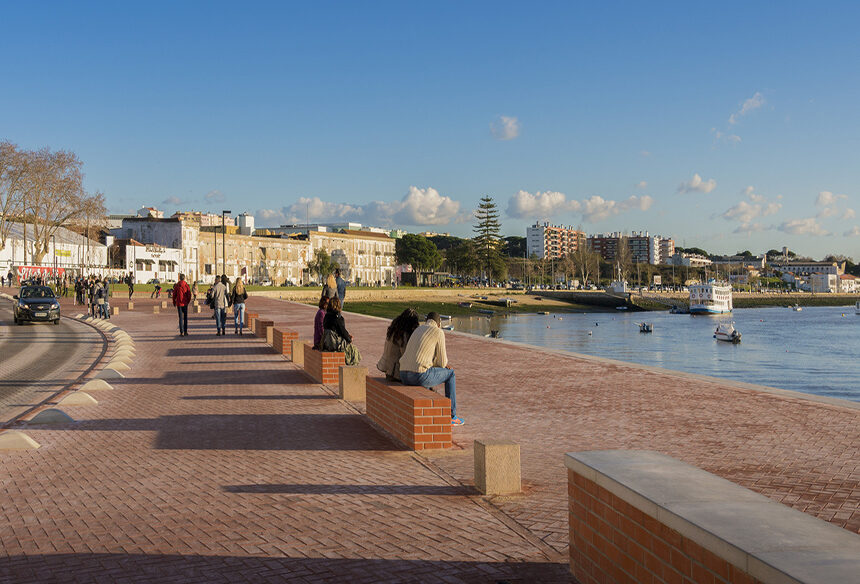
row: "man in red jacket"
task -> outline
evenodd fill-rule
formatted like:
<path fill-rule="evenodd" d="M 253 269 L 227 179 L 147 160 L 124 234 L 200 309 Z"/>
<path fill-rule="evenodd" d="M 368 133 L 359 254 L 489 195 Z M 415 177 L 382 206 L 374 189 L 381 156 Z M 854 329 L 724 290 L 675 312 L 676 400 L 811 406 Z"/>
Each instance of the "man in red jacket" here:
<path fill-rule="evenodd" d="M 187 336 L 188 306 L 191 301 L 191 291 L 189 286 L 185 279 L 185 275 L 180 273 L 178 282 L 174 285 L 172 295 L 173 299 L 173 303 L 177 308 L 178 312 L 180 336 Z"/>

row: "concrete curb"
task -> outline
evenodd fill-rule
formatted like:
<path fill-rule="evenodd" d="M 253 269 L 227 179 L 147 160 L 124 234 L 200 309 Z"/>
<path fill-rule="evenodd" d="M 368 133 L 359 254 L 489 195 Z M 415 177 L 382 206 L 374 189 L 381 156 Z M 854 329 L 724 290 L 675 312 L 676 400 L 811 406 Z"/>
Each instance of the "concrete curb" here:
<path fill-rule="evenodd" d="M 98 401 L 86 392 L 80 391 L 76 391 L 69 394 L 58 402 L 58 405 L 67 406 L 76 406 L 97 405 Z"/>
<path fill-rule="evenodd" d="M 111 379 L 124 378 L 123 374 L 111 368 L 106 368 L 96 375 L 95 379 L 99 379 L 104 380 Z"/>
<path fill-rule="evenodd" d="M 109 362 L 105 367 L 105 370 L 113 370 L 120 373 L 126 372 L 130 370 L 131 368 L 126 362 L 117 360 Z"/>
<path fill-rule="evenodd" d="M 21 431 L 13 430 L 10 430 L 0 433 L 0 450 L 34 450 L 39 448 L 40 444 Z"/>

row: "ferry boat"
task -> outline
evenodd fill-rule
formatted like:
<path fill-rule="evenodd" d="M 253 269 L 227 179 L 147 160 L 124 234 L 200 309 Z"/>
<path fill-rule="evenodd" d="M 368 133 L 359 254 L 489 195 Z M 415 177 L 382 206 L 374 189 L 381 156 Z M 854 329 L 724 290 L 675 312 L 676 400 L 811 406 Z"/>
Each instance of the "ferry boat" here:
<path fill-rule="evenodd" d="M 732 290 L 730 285 L 717 284 L 713 279 L 705 284 L 694 284 L 689 286 L 689 296 L 690 308 L 689 312 L 692 314 L 720 314 L 732 312 L 733 308 L 732 299 Z"/>

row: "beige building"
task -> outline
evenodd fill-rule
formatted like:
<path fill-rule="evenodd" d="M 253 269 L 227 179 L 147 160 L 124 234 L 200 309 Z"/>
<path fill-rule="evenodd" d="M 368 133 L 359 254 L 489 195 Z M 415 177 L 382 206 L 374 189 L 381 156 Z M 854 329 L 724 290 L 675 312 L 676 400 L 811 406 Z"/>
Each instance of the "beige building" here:
<path fill-rule="evenodd" d="M 394 279 L 395 253 L 395 240 L 386 234 L 364 231 L 345 230 L 340 233 L 311 231 L 309 235 L 310 245 L 313 251 L 320 248 L 326 249 L 333 261 L 340 266 L 343 277 L 354 284 L 381 285 L 386 286 L 391 285 Z"/>
<path fill-rule="evenodd" d="M 198 252 L 200 259 L 199 273 L 204 282 L 223 272 L 232 280 L 241 274 L 248 282 L 255 283 L 271 282 L 280 286 L 286 281 L 299 285 L 304 282 L 303 273 L 310 257 L 308 241 L 273 237 L 258 237 L 238 234 L 235 227 L 227 232 L 226 239 L 219 230 L 201 230 L 198 245 Z"/>

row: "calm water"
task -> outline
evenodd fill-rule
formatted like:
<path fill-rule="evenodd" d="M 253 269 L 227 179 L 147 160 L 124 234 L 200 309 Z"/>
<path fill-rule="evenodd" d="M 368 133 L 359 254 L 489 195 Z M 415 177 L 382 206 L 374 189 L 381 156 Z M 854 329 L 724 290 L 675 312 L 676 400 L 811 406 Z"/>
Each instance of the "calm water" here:
<path fill-rule="evenodd" d="M 810 307 L 798 312 L 785 308 L 740 309 L 725 317 L 676 315 L 660 312 L 640 313 L 602 313 L 456 318 L 453 322 L 455 330 L 483 335 L 496 328 L 506 340 L 718 377 L 808 393 L 860 401 L 860 318 L 852 307 Z M 742 334 L 742 342 L 737 345 L 716 341 L 712 336 L 717 323 L 731 321 Z M 653 322 L 655 331 L 650 334 L 639 333 L 638 322 Z"/>

